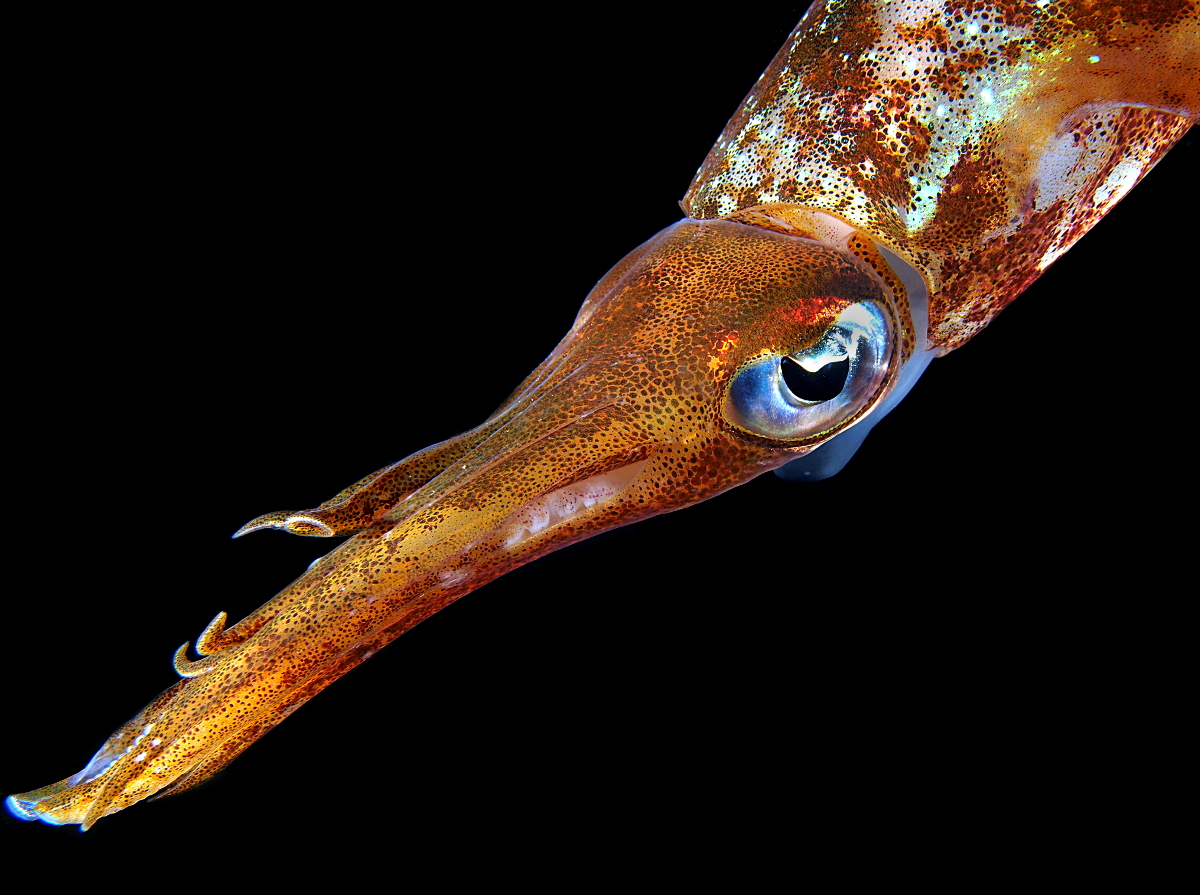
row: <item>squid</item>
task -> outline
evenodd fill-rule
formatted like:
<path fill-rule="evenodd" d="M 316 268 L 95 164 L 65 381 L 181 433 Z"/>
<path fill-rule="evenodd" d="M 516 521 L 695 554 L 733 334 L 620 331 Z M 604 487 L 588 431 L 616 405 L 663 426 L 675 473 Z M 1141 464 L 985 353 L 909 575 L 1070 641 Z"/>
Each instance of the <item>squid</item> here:
<path fill-rule="evenodd" d="M 1200 110 L 1200 20 L 1194 3 L 1161 3 L 1137 10 L 1101 3 L 828 2 L 811 7 L 719 137 L 682 200 L 684 218 L 633 248 L 593 288 L 558 345 L 483 423 L 367 475 L 315 506 L 265 513 L 240 527 L 238 536 L 269 529 L 303 536 L 347 538 L 269 602 L 235 623 L 222 611 L 173 657 L 179 679 L 113 734 L 79 772 L 50 786 L 8 796 L 8 809 L 18 818 L 87 827 L 144 799 L 183 792 L 210 778 L 322 689 L 461 597 L 541 557 L 590 537 L 717 497 L 772 470 L 817 497 L 790 497 L 796 524 L 816 527 L 831 519 L 869 541 L 897 525 L 898 509 L 875 488 L 859 488 L 834 507 L 829 492 L 866 438 L 929 370 L 949 362 L 1122 198 L 1196 121 Z M 395 416 L 369 401 L 360 418 L 329 422 L 360 440 Z M 496 286 L 499 295 L 551 292 L 533 263 Z M 605 625 L 628 614 L 636 593 L 619 593 L 594 611 Z M 319 436 L 298 432 L 279 450 L 319 451 Z M 289 376 L 320 375 L 321 363 L 282 365 Z M 372 378 L 380 395 L 399 364 L 394 360 Z M 787 550 L 764 533 L 761 562 Z M 707 612 L 726 612 L 724 594 L 711 598 Z"/>

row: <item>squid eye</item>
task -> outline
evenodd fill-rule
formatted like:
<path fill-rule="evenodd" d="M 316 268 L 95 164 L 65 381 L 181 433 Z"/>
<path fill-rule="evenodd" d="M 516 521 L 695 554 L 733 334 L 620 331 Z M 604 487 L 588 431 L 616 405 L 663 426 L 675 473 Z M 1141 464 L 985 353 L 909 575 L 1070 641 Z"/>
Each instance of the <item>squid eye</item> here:
<path fill-rule="evenodd" d="M 880 302 L 862 301 L 845 309 L 816 344 L 786 356 L 766 355 L 739 369 L 730 383 L 723 409 L 727 422 L 744 431 L 785 441 L 799 441 L 825 436 L 856 417 L 869 406 L 884 384 L 892 354 L 890 315 Z"/>

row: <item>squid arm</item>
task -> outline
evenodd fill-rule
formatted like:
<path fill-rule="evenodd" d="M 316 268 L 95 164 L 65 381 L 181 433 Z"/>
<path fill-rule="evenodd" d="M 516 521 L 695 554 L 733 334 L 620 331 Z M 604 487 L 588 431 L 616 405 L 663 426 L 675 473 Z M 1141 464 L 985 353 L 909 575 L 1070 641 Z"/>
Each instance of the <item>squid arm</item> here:
<path fill-rule="evenodd" d="M 933 247 L 902 236 L 905 227 L 929 238 L 942 204 L 923 200 L 916 184 L 906 213 L 931 217 L 916 227 L 876 201 L 825 208 L 818 197 L 763 192 L 761 173 L 750 177 L 757 193 L 736 178 L 756 164 L 727 150 L 757 126 L 744 111 L 735 117 L 684 201 L 694 219 L 657 236 L 624 261 L 596 288 L 569 335 L 501 410 L 476 430 L 366 478 L 320 506 L 262 516 L 249 527 L 279 527 L 301 534 L 356 534 L 259 611 L 227 629 L 220 616 L 176 662 L 182 678 L 115 735 L 81 773 L 59 784 L 9 799 L 16 813 L 57 823 L 90 824 L 149 795 L 174 793 L 206 778 L 330 681 L 436 610 L 514 567 L 595 532 L 703 500 L 769 469 L 804 458 L 884 402 L 911 358 L 952 348 L 973 336 L 1020 288 L 975 287 L 1001 264 L 969 272 L 965 286 L 946 275 L 977 254 L 959 245 L 960 229 L 932 234 Z M 785 356 L 805 361 L 837 359 L 848 344 L 889 357 L 880 364 L 854 361 L 867 372 L 865 407 L 850 407 L 844 419 L 820 416 L 822 400 L 775 406 L 745 398 L 759 395 L 764 358 L 768 383 Z M 1134 148 L 1150 143 L 1131 175 L 1110 159 L 1107 174 L 1072 169 L 1074 139 L 1053 171 L 1099 177 L 1090 195 L 1134 181 L 1195 116 L 1193 68 L 1169 112 L 1165 98 L 1134 96 L 1128 114 L 1095 105 L 1101 124 Z M 967 236 L 990 244 L 1028 236 L 989 201 L 991 220 L 965 219 Z M 903 301 L 923 284 L 931 294 L 929 325 L 917 328 Z M 1022 214 L 1054 203 L 1038 193 L 1042 181 L 1019 192 Z M 1054 220 L 1033 266 L 1060 250 L 1061 220 Z M 847 3 L 815 13 L 869 16 L 872 10 Z M 973 181 L 959 188 L 976 197 L 988 178 L 972 169 Z M 905 289 L 900 273 L 908 268 L 921 272 L 920 286 Z M 843 37 L 866 30 L 853 20 L 838 23 Z M 1060 132 L 1055 126 L 1037 139 L 1053 148 Z M 810 407 L 818 407 L 817 431 L 806 429 Z M 833 111 L 847 115 L 863 111 L 851 102 Z M 843 343 L 829 345 L 827 335 L 836 329 Z M 669 364 L 655 354 L 668 345 Z M 854 192 L 850 182 L 838 202 Z"/>

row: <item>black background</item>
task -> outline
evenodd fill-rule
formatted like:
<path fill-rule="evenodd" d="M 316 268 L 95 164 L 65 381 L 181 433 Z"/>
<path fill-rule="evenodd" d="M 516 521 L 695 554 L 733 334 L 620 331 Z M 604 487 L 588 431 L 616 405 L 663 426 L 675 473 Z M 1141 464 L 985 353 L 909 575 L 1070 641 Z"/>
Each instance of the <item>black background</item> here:
<path fill-rule="evenodd" d="M 80 769 L 106 736 L 174 680 L 169 655 L 222 608 L 237 619 L 270 597 L 331 544 L 270 533 L 229 541 L 239 524 L 267 510 L 313 506 L 364 474 L 482 421 L 565 332 L 589 287 L 628 250 L 680 217 L 676 203 L 725 122 L 800 16 L 788 7 L 744 22 L 627 13 L 582 25 L 503 12 L 426 11 L 421 22 L 347 17 L 41 22 L 28 35 L 33 65 L 20 92 L 22 206 L 8 331 L 9 520 L 0 791 L 40 787 Z M 3 837 L 23 848 L 129 855 L 146 846 L 192 853 L 250 841 L 295 853 L 397 841 L 418 865 L 435 842 L 508 842 L 514 868 L 551 846 L 584 862 L 649 849 L 661 830 L 753 828 L 763 804 L 891 813 L 933 799 L 950 815 L 1020 798 L 1031 776 L 1057 781 L 1040 799 L 1102 799 L 1087 783 L 1114 736 L 1169 737 L 1145 695 L 1174 674 L 1174 650 L 1156 646 L 1180 617 L 1168 575 L 1185 536 L 1162 513 L 1185 498 L 1175 419 L 1188 382 L 1167 371 L 1166 358 L 1189 350 L 1194 280 L 1176 279 L 1194 256 L 1195 131 L 1118 208 L 977 339 L 939 362 L 837 479 L 805 488 L 765 476 L 711 502 L 574 546 L 509 575 L 430 620 L 316 699 L 200 791 L 117 814 L 87 834 L 0 819 Z M 790 821 L 764 836 L 794 836 Z"/>

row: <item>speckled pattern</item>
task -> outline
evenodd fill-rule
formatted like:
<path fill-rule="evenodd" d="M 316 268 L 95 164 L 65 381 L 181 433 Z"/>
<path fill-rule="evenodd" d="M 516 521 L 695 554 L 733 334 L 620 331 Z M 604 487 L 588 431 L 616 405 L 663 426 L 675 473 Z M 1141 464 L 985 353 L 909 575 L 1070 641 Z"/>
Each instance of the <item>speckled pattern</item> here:
<path fill-rule="evenodd" d="M 707 499 L 798 456 L 868 413 L 896 381 L 897 368 L 918 348 L 906 297 L 869 237 L 891 248 L 922 272 L 931 288 L 931 338 L 946 350 L 967 340 L 1117 201 L 1197 115 L 1197 13 L 1193 3 L 830 2 L 813 7 L 707 159 L 686 200 L 692 217 L 660 233 L 619 262 L 588 296 L 572 328 L 554 351 L 483 425 L 359 481 L 315 509 L 266 514 L 242 529 L 277 528 L 300 534 L 354 534 L 270 602 L 228 630 L 221 613 L 197 640 L 199 659 L 176 655 L 181 679 L 114 734 L 83 771 L 50 787 L 9 797 L 14 813 L 55 823 L 90 824 L 150 796 L 181 791 L 206 779 L 325 686 L 434 612 L 519 565 L 593 534 Z M 722 413 L 733 377 L 758 362 L 814 346 L 849 305 L 868 300 L 885 309 L 894 343 L 885 376 L 852 415 L 814 436 L 775 441 L 731 426 Z M 843 250 L 790 234 L 823 225 L 816 212 L 827 212 L 850 225 Z"/>
<path fill-rule="evenodd" d="M 831 0 L 813 5 L 703 163 L 683 204 L 693 218 L 725 217 L 753 206 L 780 203 L 829 211 L 883 243 L 921 271 L 931 289 L 930 338 L 946 351 L 965 343 L 1106 213 L 1195 121 L 1200 107 L 1200 21 L 1195 2 L 1176 0 L 1145 2 L 879 2 Z"/>
<path fill-rule="evenodd" d="M 210 776 L 314 694 L 426 617 L 512 568 L 592 534 L 709 498 L 809 449 L 810 442 L 779 443 L 737 430 L 723 419 L 721 407 L 730 375 L 767 354 L 788 354 L 816 342 L 844 308 L 866 299 L 892 306 L 884 281 L 847 251 L 736 222 L 684 222 L 661 233 L 626 258 L 591 292 L 568 336 L 490 420 L 443 452 L 453 461 L 246 620 L 225 632 L 220 617 L 199 640 L 208 657 L 176 664 L 188 678 L 169 689 L 112 737 L 86 771 L 51 787 L 14 797 L 31 815 L 85 826 L 155 793 L 179 792 Z M 601 497 L 550 524 L 520 527 L 525 510 L 565 487 L 585 480 L 605 482 Z M 391 496 L 428 474 L 429 450 L 341 493 L 341 499 L 373 506 L 372 490 Z"/>

